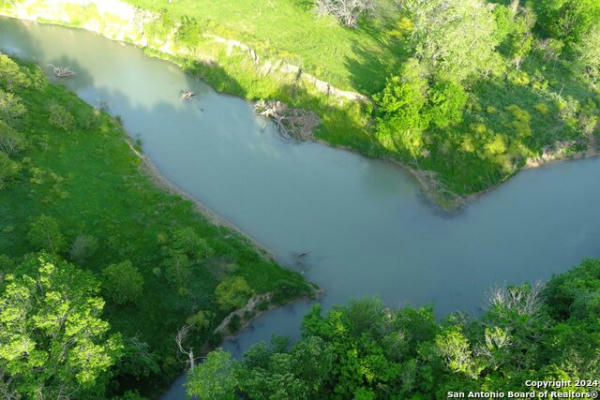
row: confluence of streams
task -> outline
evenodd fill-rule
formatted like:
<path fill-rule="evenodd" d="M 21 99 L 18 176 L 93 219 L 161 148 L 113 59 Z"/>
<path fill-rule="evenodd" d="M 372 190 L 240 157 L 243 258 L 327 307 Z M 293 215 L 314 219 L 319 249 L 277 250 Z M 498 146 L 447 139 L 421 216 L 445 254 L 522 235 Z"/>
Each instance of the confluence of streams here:
<path fill-rule="evenodd" d="M 379 295 L 391 306 L 434 304 L 441 315 L 456 310 L 475 312 L 483 305 L 485 292 L 492 286 L 545 279 L 580 262 L 583 257 L 600 257 L 600 213 L 594 212 L 600 203 L 600 159 L 558 163 L 541 169 L 525 171 L 506 184 L 473 202 L 461 213 L 451 216 L 440 214 L 422 200 L 417 185 L 410 176 L 398 167 L 314 143 L 294 143 L 280 139 L 272 126 L 253 115 L 252 107 L 240 99 L 216 93 L 204 83 L 192 79 L 172 64 L 145 56 L 141 50 L 99 37 L 85 31 L 0 19 L 0 50 L 43 64 L 66 65 L 78 74 L 64 83 L 91 105 L 106 104 L 112 114 L 121 116 L 126 130 L 134 137 L 142 139 L 144 152 L 166 178 L 272 251 L 280 261 L 303 271 L 308 279 L 319 284 L 327 293 L 321 300 L 325 308 L 362 296 Z M 274 334 L 297 336 L 301 319 L 310 304 L 298 303 L 265 314 L 224 347 L 239 355 L 245 348 Z M 164 399 L 181 399 L 185 395 L 178 381 Z M 187 87 L 197 93 L 196 100 L 182 103 L 179 92 Z M 309 254 L 299 264 L 295 254 L 302 252 Z"/>

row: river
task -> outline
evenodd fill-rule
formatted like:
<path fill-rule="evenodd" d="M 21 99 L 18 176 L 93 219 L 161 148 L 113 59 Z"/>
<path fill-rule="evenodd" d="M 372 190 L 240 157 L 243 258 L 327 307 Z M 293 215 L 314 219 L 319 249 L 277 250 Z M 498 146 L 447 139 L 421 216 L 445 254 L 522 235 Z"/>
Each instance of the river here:
<path fill-rule="evenodd" d="M 255 116 L 250 105 L 239 98 L 218 94 L 202 82 L 191 78 L 170 63 L 148 57 L 141 50 L 84 31 L 1 18 L 0 23 L 0 50 L 43 64 L 65 65 L 77 72 L 77 76 L 62 82 L 93 106 L 106 105 L 110 113 L 121 116 L 126 132 L 142 141 L 145 154 L 169 180 L 273 252 L 279 260 L 302 271 L 308 279 L 320 285 L 327 293 L 321 300 L 325 308 L 362 296 L 379 295 L 391 306 L 435 304 L 439 316 L 458 309 L 476 314 L 484 306 L 485 291 L 494 286 L 546 279 L 579 263 L 585 257 L 600 257 L 600 159 L 565 162 L 523 172 L 499 188 L 481 196 L 456 215 L 444 215 L 424 201 L 415 180 L 403 170 L 391 164 L 365 158 L 349 152 L 314 143 L 297 143 L 283 140 L 269 123 Z M 272 333 L 297 336 L 302 316 L 311 305 L 303 301 L 268 313 L 224 346 L 238 355 L 252 343 L 269 339 Z M 180 379 L 163 399 L 183 399 Z M 179 91 L 188 87 L 198 94 L 194 101 L 182 102 Z M 308 251 L 300 264 L 294 255 Z"/>

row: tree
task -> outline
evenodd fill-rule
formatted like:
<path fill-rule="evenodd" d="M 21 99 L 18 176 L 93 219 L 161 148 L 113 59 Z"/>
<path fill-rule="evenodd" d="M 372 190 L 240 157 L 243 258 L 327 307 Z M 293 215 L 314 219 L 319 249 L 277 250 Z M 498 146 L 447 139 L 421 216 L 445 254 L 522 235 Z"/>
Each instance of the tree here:
<path fill-rule="evenodd" d="M 188 255 L 193 260 L 196 262 L 200 262 L 211 256 L 213 254 L 213 250 L 209 245 L 205 239 L 199 237 L 196 233 L 193 228 L 189 227 L 181 228 L 174 231 L 172 235 L 173 244 L 173 248 Z"/>
<path fill-rule="evenodd" d="M 493 290 L 488 308 L 480 318 L 470 318 L 458 313 L 437 321 L 432 308 L 391 310 L 378 299 L 364 299 L 333 307 L 324 316 L 320 306 L 316 306 L 304 316 L 301 339 L 290 348 L 288 341 L 275 337 L 270 346 L 260 343 L 247 350 L 242 360 L 231 366 L 229 356 L 219 351 L 207 368 L 218 373 L 192 373 L 189 381 L 205 392 L 187 392 L 191 394 L 202 393 L 210 399 L 212 385 L 222 388 L 225 383 L 229 384 L 226 393 L 236 393 L 238 398 L 255 400 L 270 399 L 423 399 L 446 398 L 448 392 L 466 392 L 523 391 L 524 380 L 597 379 L 600 369 L 600 318 L 600 260 L 586 260 L 579 267 L 553 278 L 546 287 L 528 284 Z"/>
<path fill-rule="evenodd" d="M 73 116 L 62 106 L 58 104 L 51 104 L 49 107 L 49 114 L 48 123 L 51 125 L 63 130 L 67 132 L 72 131 L 75 126 L 75 120 Z"/>
<path fill-rule="evenodd" d="M 221 308 L 226 311 L 244 306 L 249 298 L 253 293 L 253 291 L 243 277 L 237 276 L 227 278 L 218 284 L 215 290 L 215 294 L 217 298 L 217 302 Z"/>
<path fill-rule="evenodd" d="M 576 48 L 578 54 L 580 70 L 594 82 L 600 81 L 600 23 L 593 27 Z"/>
<path fill-rule="evenodd" d="M 351 28 L 357 28 L 359 17 L 372 13 L 375 9 L 375 2 L 372 0 L 317 0 L 316 5 L 317 12 L 322 15 L 330 15 L 337 19 L 344 25 Z"/>
<path fill-rule="evenodd" d="M 78 264 L 82 264 L 97 251 L 98 247 L 98 240 L 94 237 L 90 235 L 78 235 L 72 244 L 70 250 L 69 255 L 71 259 Z"/>
<path fill-rule="evenodd" d="M 568 45 L 574 45 L 583 42 L 584 37 L 590 32 L 592 28 L 600 23 L 600 3 L 596 0 L 545 0 L 533 2 L 534 9 L 538 15 L 537 28 L 547 35 L 562 40 Z"/>
<path fill-rule="evenodd" d="M 429 124 L 422 112 L 427 100 L 427 81 L 421 74 L 423 70 L 419 62 L 415 59 L 411 59 L 402 70 L 400 75 L 388 79 L 386 86 L 382 92 L 375 96 L 378 107 L 378 122 L 376 136 L 383 146 L 390 150 L 405 151 L 412 157 L 420 156 L 423 146 L 423 131 Z"/>
<path fill-rule="evenodd" d="M 414 26 L 410 39 L 415 49 L 415 54 L 431 73 L 436 74 L 444 79 L 457 80 L 462 80 L 470 75 L 485 72 L 491 68 L 494 51 L 498 43 L 495 33 L 496 25 L 492 5 L 483 0 L 402 0 L 401 5 L 412 21 Z"/>
<path fill-rule="evenodd" d="M 449 126 L 454 125 L 462 121 L 463 111 L 466 105 L 468 99 L 468 95 L 464 89 L 459 83 L 448 81 L 438 81 L 433 86 L 428 93 L 429 101 L 429 106 L 427 112 L 429 114 L 428 119 L 430 123 L 438 128 L 446 128 Z"/>
<path fill-rule="evenodd" d="M 404 153 L 412 158 L 418 158 L 424 155 L 425 147 L 423 132 L 431 127 L 446 128 L 462 121 L 463 111 L 468 99 L 468 95 L 461 84 L 453 81 L 438 80 L 431 83 L 424 77 L 423 68 L 417 59 L 411 59 L 403 67 L 400 74 L 389 79 L 383 91 L 374 97 L 378 107 L 378 121 L 376 135 L 381 144 L 388 149 Z"/>
<path fill-rule="evenodd" d="M 231 354 L 226 352 L 221 349 L 217 349 L 209 354 L 203 362 L 194 368 L 193 372 L 189 375 L 186 387 L 187 394 L 199 400 L 232 400 L 237 399 L 235 389 L 237 385 L 237 381 L 234 372 L 236 362 L 231 359 Z"/>
<path fill-rule="evenodd" d="M 18 175 L 20 168 L 18 163 L 10 159 L 6 153 L 0 151 L 0 190 L 4 190 L 13 179 Z"/>
<path fill-rule="evenodd" d="M 171 251 L 169 257 L 165 261 L 166 269 L 165 274 L 167 281 L 181 289 L 185 289 L 186 284 L 191 275 L 191 268 L 192 262 L 186 254 L 176 251 Z"/>
<path fill-rule="evenodd" d="M 27 111 L 25 106 L 21 103 L 21 99 L 17 96 L 12 93 L 6 92 L 0 89 L 0 119 L 4 119 L 7 123 L 12 124 L 16 121 L 15 120 L 21 116 Z"/>
<path fill-rule="evenodd" d="M 117 264 L 112 264 L 105 268 L 102 273 L 103 279 L 103 290 L 109 299 L 116 304 L 121 305 L 129 303 L 135 303 L 141 296 L 143 292 L 144 279 L 136 267 L 128 260 Z"/>
<path fill-rule="evenodd" d="M 0 84 L 7 90 L 11 92 L 19 88 L 26 88 L 30 86 L 31 82 L 26 73 L 22 72 L 18 64 L 7 56 L 0 53 Z"/>
<path fill-rule="evenodd" d="M 61 233 L 58 221 L 54 218 L 46 215 L 42 215 L 38 217 L 31 223 L 27 238 L 32 245 L 37 250 L 46 250 L 52 253 L 58 253 L 62 251 L 66 245 L 66 241 L 62 233 Z"/>
<path fill-rule="evenodd" d="M 118 335 L 108 335 L 110 325 L 101 318 L 104 302 L 98 295 L 99 286 L 93 275 L 64 262 L 51 262 L 47 256 L 43 255 L 36 259 L 29 259 L 20 267 L 29 272 L 21 276 L 8 275 L 0 297 L 0 370 L 2 374 L 3 390 L 29 399 L 54 398 L 71 399 L 85 397 L 84 393 L 101 399 L 109 370 L 119 357 L 122 345 Z"/>
<path fill-rule="evenodd" d="M 4 122 L 0 120 L 0 150 L 10 155 L 18 152 L 24 149 L 26 144 L 26 140 L 24 135 L 20 132 L 17 131 Z"/>

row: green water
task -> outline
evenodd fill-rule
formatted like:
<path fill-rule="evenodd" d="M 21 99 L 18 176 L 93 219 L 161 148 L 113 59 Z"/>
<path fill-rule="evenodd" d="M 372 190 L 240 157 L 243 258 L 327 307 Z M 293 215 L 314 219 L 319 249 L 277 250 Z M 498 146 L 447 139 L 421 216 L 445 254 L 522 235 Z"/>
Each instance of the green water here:
<path fill-rule="evenodd" d="M 283 140 L 268 123 L 254 116 L 250 105 L 240 99 L 218 94 L 201 82 L 191 79 L 173 65 L 146 56 L 139 50 L 83 31 L 0 19 L 0 50 L 45 64 L 65 65 L 78 72 L 75 78 L 62 81 L 93 106 L 107 105 L 110 112 L 122 117 L 127 132 L 142 139 L 144 151 L 164 176 L 271 250 L 281 261 L 304 272 L 305 276 L 325 289 L 324 307 L 342 303 L 351 298 L 377 294 L 391 306 L 435 304 L 439 314 L 459 309 L 476 313 L 484 304 L 485 291 L 491 286 L 545 279 L 578 263 L 583 257 L 600 257 L 600 159 L 567 162 L 524 172 L 500 188 L 479 198 L 458 215 L 446 216 L 424 202 L 413 179 L 402 170 L 391 165 L 312 143 L 299 144 Z M 297 335 L 300 319 L 310 304 L 300 303 L 265 314 L 225 347 L 238 353 L 256 341 L 269 339 L 272 333 Z M 196 101 L 181 102 L 178 91 L 188 87 L 197 93 Z M 179 381 L 164 399 L 184 398 Z M 300 252 L 309 252 L 301 261 L 294 255 Z"/>

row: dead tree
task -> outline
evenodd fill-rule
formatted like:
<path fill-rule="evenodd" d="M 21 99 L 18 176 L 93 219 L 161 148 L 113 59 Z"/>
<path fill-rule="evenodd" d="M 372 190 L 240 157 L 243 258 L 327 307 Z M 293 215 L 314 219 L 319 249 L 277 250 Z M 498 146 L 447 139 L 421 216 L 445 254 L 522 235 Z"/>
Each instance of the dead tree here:
<path fill-rule="evenodd" d="M 189 368 L 190 372 L 194 371 L 195 364 L 197 359 L 194 355 L 193 347 L 190 345 L 187 349 L 184 347 L 184 343 L 191 328 L 191 325 L 184 325 L 177 333 L 175 339 L 178 349 L 180 353 L 187 357 L 186 364 L 189 364 Z"/>
<path fill-rule="evenodd" d="M 71 77 L 75 75 L 75 72 L 66 67 L 60 66 L 55 66 L 51 64 L 47 65 L 52 68 L 53 72 L 56 77 L 61 78 Z"/>
<path fill-rule="evenodd" d="M 181 98 L 184 100 L 188 100 L 192 99 L 195 95 L 195 93 L 189 89 L 185 89 L 180 92 L 181 94 Z"/>
<path fill-rule="evenodd" d="M 276 125 L 281 136 L 287 139 L 295 139 L 305 141 L 310 140 L 314 137 L 314 132 L 321 122 L 319 116 L 312 111 L 289 107 L 285 104 L 279 101 L 266 101 L 262 100 L 255 104 L 255 112 L 260 115 L 273 121 Z"/>
<path fill-rule="evenodd" d="M 372 0 L 317 0 L 316 7 L 318 13 L 322 15 L 330 15 L 337 19 L 344 25 L 351 28 L 356 28 L 358 25 L 358 19 L 363 15 L 372 13 L 375 9 L 375 2 Z"/>

